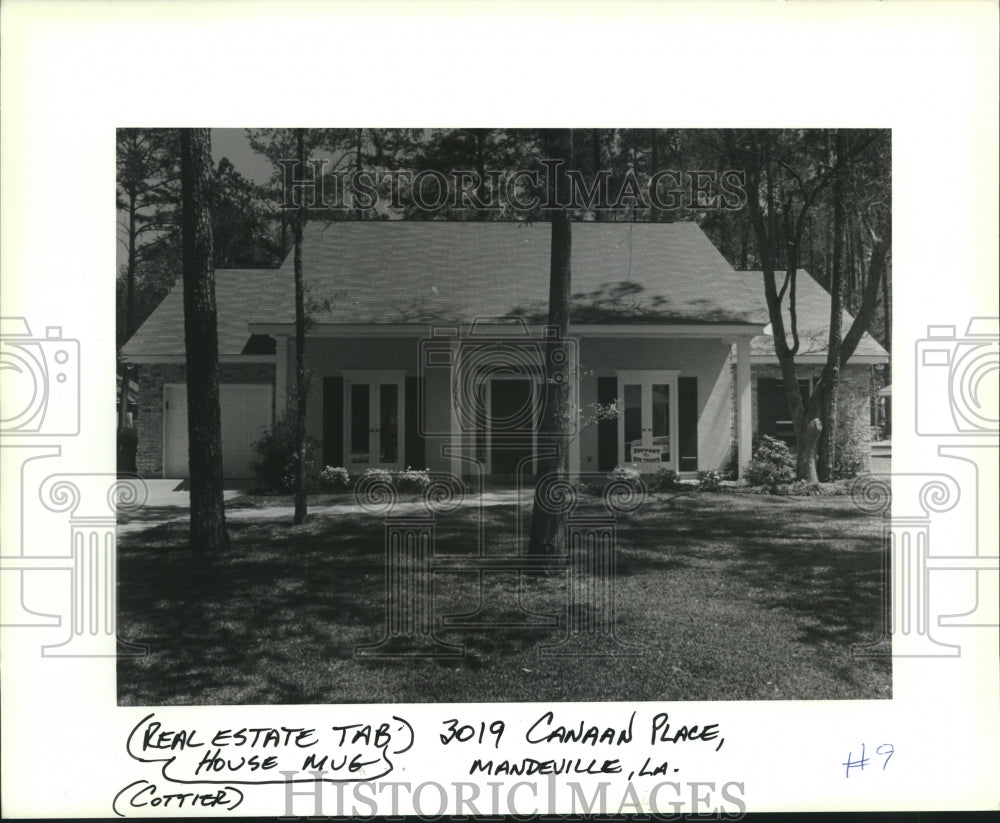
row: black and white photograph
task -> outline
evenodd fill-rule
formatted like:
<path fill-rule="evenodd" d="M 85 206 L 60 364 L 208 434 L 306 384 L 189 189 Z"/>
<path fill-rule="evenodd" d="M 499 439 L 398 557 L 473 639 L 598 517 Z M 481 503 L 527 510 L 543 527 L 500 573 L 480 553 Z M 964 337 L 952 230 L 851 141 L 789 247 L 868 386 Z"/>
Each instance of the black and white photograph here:
<path fill-rule="evenodd" d="M 144 479 L 153 499 L 119 518 L 119 634 L 148 641 L 155 650 L 117 661 L 120 705 L 273 703 L 888 699 L 892 695 L 880 513 L 863 504 L 891 454 L 891 132 L 886 129 L 679 130 L 655 129 L 358 128 L 346 129 L 119 129 L 117 133 L 119 470 Z"/>

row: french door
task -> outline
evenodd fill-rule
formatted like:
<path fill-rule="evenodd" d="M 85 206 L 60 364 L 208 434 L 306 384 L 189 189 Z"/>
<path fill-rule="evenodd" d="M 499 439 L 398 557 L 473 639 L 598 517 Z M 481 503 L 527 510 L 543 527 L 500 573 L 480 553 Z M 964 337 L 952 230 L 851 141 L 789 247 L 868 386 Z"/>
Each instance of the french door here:
<path fill-rule="evenodd" d="M 677 471 L 678 462 L 677 453 L 678 436 L 677 385 L 678 371 L 637 371 L 618 371 L 618 395 L 619 407 L 618 422 L 619 464 L 632 466 L 645 473 L 651 473 L 663 468 Z"/>
<path fill-rule="evenodd" d="M 344 370 L 344 435 L 346 467 L 351 474 L 357 474 L 373 468 L 395 471 L 402 469 L 404 449 L 404 397 L 405 371 L 348 371 Z"/>
<path fill-rule="evenodd" d="M 525 461 L 534 455 L 537 436 L 540 388 L 535 380 L 527 376 L 512 374 L 492 377 L 487 384 L 486 406 L 489 411 L 486 430 L 487 446 L 487 474 L 515 476 Z M 533 474 L 537 467 L 529 463 L 529 472 Z"/>

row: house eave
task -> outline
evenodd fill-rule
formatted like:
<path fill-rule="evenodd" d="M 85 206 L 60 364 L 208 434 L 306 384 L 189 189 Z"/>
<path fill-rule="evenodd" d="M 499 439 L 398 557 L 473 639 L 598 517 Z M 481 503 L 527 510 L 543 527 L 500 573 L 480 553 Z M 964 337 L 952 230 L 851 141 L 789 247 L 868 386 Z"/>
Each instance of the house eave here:
<path fill-rule="evenodd" d="M 706 324 L 570 324 L 570 333 L 576 336 L 601 337 L 633 337 L 652 338 L 657 337 L 725 339 L 734 341 L 741 338 L 751 338 L 763 334 L 764 324 Z M 365 338 L 388 337 L 419 338 L 426 337 L 432 327 L 449 325 L 463 330 L 468 329 L 470 323 L 456 323 L 438 322 L 415 324 L 317 324 L 310 329 L 309 336 L 325 338 L 346 337 L 361 337 Z M 248 328 L 252 334 L 265 334 L 277 337 L 294 335 L 294 324 L 260 323 L 251 323 Z M 543 327 L 540 323 L 526 326 L 532 335 L 539 335 Z M 493 326 L 479 326 L 488 332 Z"/>
<path fill-rule="evenodd" d="M 186 356 L 175 354 L 127 354 L 123 356 L 128 363 L 137 365 L 160 364 L 186 364 Z M 276 355 L 222 355 L 218 358 L 220 363 L 230 364 L 234 363 L 249 364 L 267 364 L 276 362 Z"/>
<path fill-rule="evenodd" d="M 848 365 L 866 365 L 888 363 L 890 359 L 888 355 L 874 355 L 870 354 L 862 355 L 856 354 L 849 359 Z M 825 365 L 827 359 L 825 354 L 815 354 L 811 355 L 796 355 L 795 360 L 796 364 L 811 365 Z M 757 365 L 761 364 L 778 365 L 779 361 L 776 355 L 751 355 L 750 360 L 751 364 Z"/>

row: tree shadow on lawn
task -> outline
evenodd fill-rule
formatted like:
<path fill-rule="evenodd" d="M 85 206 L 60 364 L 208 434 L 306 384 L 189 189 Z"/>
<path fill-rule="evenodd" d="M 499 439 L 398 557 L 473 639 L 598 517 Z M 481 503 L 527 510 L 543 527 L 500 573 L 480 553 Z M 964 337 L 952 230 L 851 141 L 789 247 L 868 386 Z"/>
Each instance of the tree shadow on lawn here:
<path fill-rule="evenodd" d="M 429 699 L 421 684 L 435 671 L 485 675 L 522 672 L 519 660 L 536 655 L 538 645 L 558 639 L 565 625 L 564 575 L 521 574 L 524 607 L 558 617 L 559 629 L 537 626 L 481 630 L 438 626 L 443 641 L 465 644 L 466 658 L 453 661 L 356 661 L 354 647 L 380 642 L 386 630 L 386 575 L 383 520 L 365 515 L 339 515 L 334 517 L 313 516 L 303 527 L 262 520 L 230 521 L 231 549 L 209 560 L 187 551 L 188 523 L 170 523 L 120 537 L 119 608 L 122 636 L 150 647 L 149 657 L 118 660 L 119 700 L 123 705 L 241 703 L 416 702 Z M 814 648 L 834 643 L 839 651 L 875 635 L 880 625 L 881 569 L 880 522 L 845 502 L 799 498 L 800 505 L 733 495 L 703 495 L 670 500 L 651 499 L 637 514 L 620 517 L 618 565 L 621 630 L 628 639 L 670 617 L 670 603 L 689 597 L 746 600 L 748 614 L 761 607 L 792 614 L 799 642 Z M 435 615 L 472 611 L 478 603 L 477 574 L 435 574 Z M 474 518 L 460 512 L 438 517 L 439 552 L 477 554 L 479 527 Z M 517 553 L 518 546 L 512 535 L 518 513 L 513 506 L 485 509 L 486 553 Z M 517 572 L 488 576 L 484 591 L 498 614 L 518 615 L 513 593 Z M 824 665 L 850 684 L 853 661 Z M 589 699 L 569 673 L 566 699 Z M 496 687 L 487 682 L 477 685 L 485 693 Z"/>
<path fill-rule="evenodd" d="M 185 703 L 184 695 L 229 690 L 260 676 L 268 657 L 274 657 L 274 677 L 306 660 L 350 658 L 355 644 L 368 640 L 372 627 L 381 625 L 384 613 L 385 557 L 372 546 L 379 533 L 359 517 L 341 517 L 327 523 L 318 518 L 302 527 L 234 520 L 229 525 L 232 547 L 214 558 L 202 558 L 186 549 L 187 524 L 167 524 L 121 540 L 119 611 L 131 637 L 151 648 L 148 658 L 119 659 L 119 683 L 129 683 L 124 698 L 142 703 L 147 695 L 170 695 Z M 318 695 L 287 695 L 287 702 Z M 267 682 L 256 687 L 269 692 Z"/>
<path fill-rule="evenodd" d="M 332 686 L 323 671 L 336 663 L 372 670 L 374 680 L 385 665 L 354 659 L 355 646 L 378 643 L 385 631 L 387 594 L 384 521 L 373 516 L 340 514 L 334 517 L 313 516 L 303 527 L 269 520 L 229 520 L 230 549 L 213 557 L 202 557 L 187 549 L 188 521 L 163 524 L 119 538 L 119 621 L 123 635 L 150 648 L 146 658 L 121 658 L 118 663 L 119 699 L 123 704 L 222 702 L 329 702 Z M 474 520 L 457 514 L 439 516 L 437 526 L 449 553 L 477 554 L 479 529 Z M 436 616 L 473 610 L 478 590 L 474 575 L 467 574 L 434 602 Z M 484 635 L 479 649 L 473 642 L 467 666 L 490 646 L 497 653 L 519 654 L 538 637 L 532 630 L 505 630 L 498 636 Z M 515 513 L 488 510 L 484 524 L 491 537 L 486 549 L 491 554 L 508 553 L 515 542 L 510 539 Z M 514 604 L 492 595 L 509 589 L 505 582 L 491 584 L 490 600 L 502 613 L 515 614 Z M 228 701 L 225 696 L 241 692 L 242 699 Z M 366 699 L 363 685 L 354 699 Z"/>
<path fill-rule="evenodd" d="M 717 573 L 747 591 L 756 603 L 792 612 L 802 630 L 801 640 L 809 645 L 827 641 L 843 646 L 875 639 L 881 628 L 884 590 L 881 520 L 854 507 L 848 498 L 792 498 L 733 495 L 707 496 L 651 502 L 619 529 L 619 574 L 640 574 L 656 568 L 693 568 Z"/>

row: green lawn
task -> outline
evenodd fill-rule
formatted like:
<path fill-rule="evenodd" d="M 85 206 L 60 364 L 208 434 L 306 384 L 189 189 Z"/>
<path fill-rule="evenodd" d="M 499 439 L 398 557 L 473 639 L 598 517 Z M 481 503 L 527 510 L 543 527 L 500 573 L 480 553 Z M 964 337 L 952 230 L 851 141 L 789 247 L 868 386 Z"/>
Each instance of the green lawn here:
<path fill-rule="evenodd" d="M 851 645 L 876 639 L 881 623 L 880 521 L 854 508 L 848 497 L 801 498 L 694 493 L 675 497 L 653 496 L 638 513 L 619 518 L 616 632 L 638 655 L 596 658 L 543 658 L 537 651 L 562 637 L 562 629 L 535 626 L 482 630 L 439 629 L 441 640 L 465 645 L 465 657 L 454 660 L 366 660 L 354 658 L 354 646 L 379 642 L 385 631 L 385 565 L 383 523 L 370 515 L 315 516 L 298 528 L 283 520 L 230 520 L 231 549 L 207 562 L 186 551 L 187 523 L 178 521 L 119 537 L 120 636 L 149 646 L 149 656 L 117 662 L 120 705 L 283 703 L 715 700 L 734 699 L 864 699 L 892 697 L 889 659 L 852 657 Z M 530 610 L 558 615 L 564 627 L 566 572 L 521 574 L 521 603 Z M 435 608 L 438 615 L 472 610 L 477 602 L 479 577 L 473 573 L 435 573 Z M 464 509 L 438 518 L 438 551 L 474 550 L 475 511 Z M 515 553 L 516 506 L 485 508 L 488 553 Z M 503 619 L 515 617 L 516 572 L 486 575 L 485 597 Z"/>

